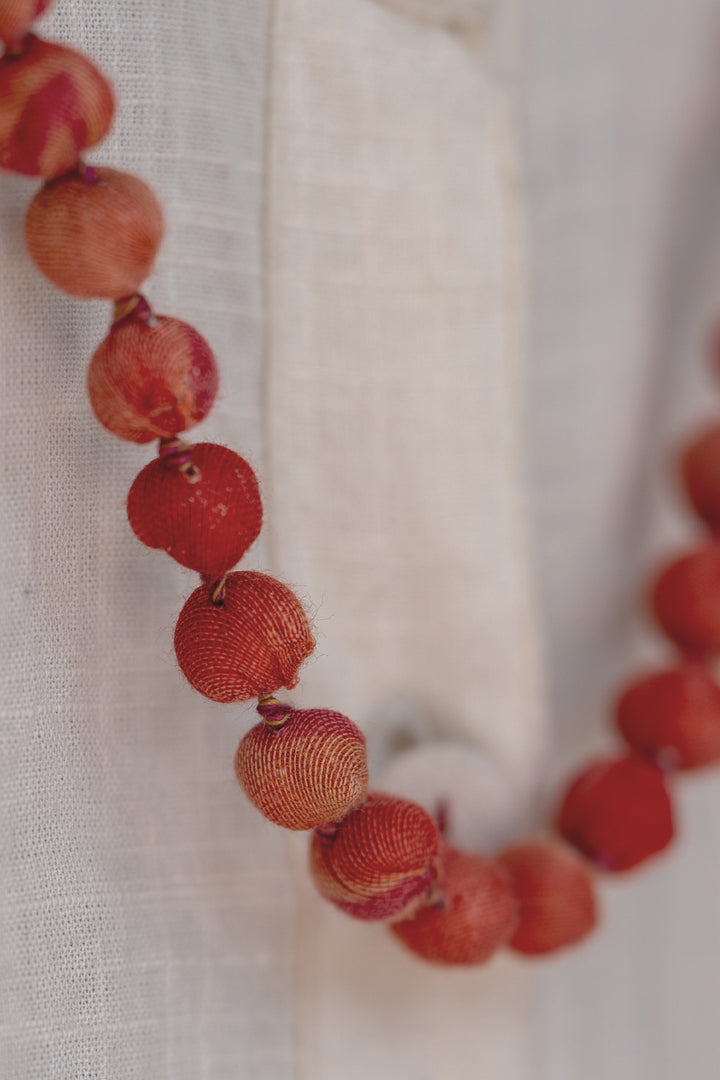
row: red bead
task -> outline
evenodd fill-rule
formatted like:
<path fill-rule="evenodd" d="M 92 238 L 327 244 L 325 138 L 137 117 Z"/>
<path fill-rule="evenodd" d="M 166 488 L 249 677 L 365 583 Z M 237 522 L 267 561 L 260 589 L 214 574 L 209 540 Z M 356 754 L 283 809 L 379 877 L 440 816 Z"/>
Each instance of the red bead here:
<path fill-rule="evenodd" d="M 681 467 L 683 482 L 689 499 L 698 515 L 714 530 L 720 530 L 720 426 L 713 426 L 697 438 L 685 451 L 681 460 Z"/>
<path fill-rule="evenodd" d="M 651 601 L 656 619 L 666 634 L 684 650 L 701 656 L 720 652 L 720 544 L 709 544 L 669 564 L 657 579 L 652 590 Z"/>
<path fill-rule="evenodd" d="M 201 585 L 189 597 L 178 618 L 174 640 L 177 659 L 182 672 L 194 688 L 212 700 L 225 703 L 244 701 L 278 690 L 282 685 L 290 689 L 297 684 L 299 667 L 312 652 L 315 644 L 306 615 L 299 601 L 288 587 L 270 576 L 252 571 L 228 573 L 222 603 L 213 603 L 211 587 Z"/>
<path fill-rule="evenodd" d="M 518 902 L 510 887 L 506 874 L 496 863 L 479 855 L 466 853 L 444 844 L 441 852 L 442 866 L 438 900 L 420 908 L 412 918 L 395 923 L 390 929 L 414 953 L 431 962 L 448 965 L 473 965 L 485 962 L 513 933 L 518 921 Z"/>
<path fill-rule="evenodd" d="M 193 327 L 177 319 L 165 317 L 151 318 L 146 303 L 138 314 L 134 313 L 116 323 L 93 356 L 88 371 L 88 391 L 92 407 L 100 423 L 117 436 L 138 443 L 145 443 L 157 438 L 169 439 L 194 426 L 207 416 L 217 393 L 219 378 L 213 354 L 208 344 Z"/>
<path fill-rule="evenodd" d="M 0 167 L 28 175 L 51 179 L 76 167 L 80 154 L 103 139 L 111 124 L 114 111 L 112 90 L 104 76 L 88 58 L 68 48 L 27 35 L 18 54 L 9 53 L 0 58 Z"/>
<path fill-rule="evenodd" d="M 335 827 L 316 831 L 311 841 L 310 862 L 313 879 L 320 893 L 350 916 L 365 920 L 388 920 L 409 913 L 426 898 L 437 875 L 440 837 L 433 819 L 417 804 L 388 795 L 371 793 L 364 804 L 351 812 Z"/>
<path fill-rule="evenodd" d="M 312 709 L 308 710 L 289 710 L 282 726 L 272 727 L 263 721 L 252 728 L 241 741 L 235 759 L 236 775 L 251 802 L 270 820 L 286 829 L 307 830 L 328 822 L 338 821 L 365 799 L 368 782 L 368 771 L 364 736 L 358 727 L 342 714 L 328 710 Z"/>
<path fill-rule="evenodd" d="M 631 753 L 624 758 L 599 761 L 581 773 L 568 789 L 557 818 L 557 828 L 561 835 L 600 868 L 611 871 L 625 871 L 664 849 L 672 840 L 674 832 L 671 803 L 662 773 L 658 767 Z"/>
<path fill-rule="evenodd" d="M 0 5 L 0 41 L 11 47 L 23 38 L 35 20 L 49 7 L 52 0 L 1 0 Z"/>
<path fill-rule="evenodd" d="M 191 475 L 174 465 L 172 456 L 156 458 L 140 472 L 131 486 L 127 504 L 129 522 L 138 539 L 149 547 L 163 550 L 182 565 L 216 581 L 239 561 L 258 536 L 262 526 L 262 507 L 257 479 L 250 465 L 238 455 L 223 446 L 209 443 L 197 443 L 186 450 L 194 471 Z"/>
<path fill-rule="evenodd" d="M 163 234 L 162 208 L 151 188 L 137 177 L 108 168 L 97 168 L 81 175 L 74 173 L 63 176 L 44 185 L 30 202 L 25 221 L 25 240 L 30 255 L 43 274 L 58 288 L 73 296 L 116 300 L 135 294 L 151 271 Z"/>
<path fill-rule="evenodd" d="M 511 948 L 526 955 L 540 955 L 574 944 L 590 933 L 596 925 L 597 915 L 593 879 L 587 867 L 572 850 L 556 842 L 542 841 L 527 841 L 511 847 L 497 857 L 509 877 L 511 886 L 520 906 L 518 925 L 509 943 Z"/>

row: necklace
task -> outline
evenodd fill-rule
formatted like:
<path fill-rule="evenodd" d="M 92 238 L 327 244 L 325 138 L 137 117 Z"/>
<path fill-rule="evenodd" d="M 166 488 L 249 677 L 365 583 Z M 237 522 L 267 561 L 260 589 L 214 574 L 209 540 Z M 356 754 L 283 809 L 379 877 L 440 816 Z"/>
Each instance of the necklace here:
<path fill-rule="evenodd" d="M 0 166 L 45 181 L 28 208 L 25 229 L 28 251 L 39 269 L 58 287 L 73 296 L 111 300 L 114 306 L 111 328 L 89 363 L 88 390 L 95 416 L 113 435 L 140 444 L 158 440 L 158 456 L 139 473 L 128 494 L 128 518 L 137 538 L 202 576 L 178 617 L 174 643 L 178 664 L 191 686 L 211 700 L 228 703 L 256 700 L 260 722 L 242 738 L 235 760 L 236 776 L 252 803 L 271 821 L 290 830 L 312 830 L 309 867 L 320 894 L 353 918 L 388 921 L 397 940 L 425 959 L 446 964 L 480 963 L 505 944 L 524 954 L 544 954 L 580 941 L 597 922 L 594 867 L 605 872 L 626 872 L 667 847 L 674 833 L 668 774 L 720 760 L 720 692 L 707 667 L 720 645 L 720 428 L 703 434 L 682 457 L 683 481 L 692 506 L 711 531 L 709 542 L 665 568 L 652 587 L 651 602 L 659 626 L 680 651 L 676 665 L 635 680 L 619 697 L 615 722 L 627 751 L 586 767 L 565 792 L 555 822 L 556 838 L 530 838 L 492 857 L 461 851 L 446 840 L 444 824 L 411 801 L 369 790 L 364 736 L 350 719 L 328 708 L 297 709 L 274 696 L 297 685 L 301 665 L 315 648 L 311 626 L 300 601 L 286 585 L 267 574 L 234 569 L 261 531 L 262 508 L 258 483 L 250 466 L 232 450 L 210 443 L 188 444 L 180 437 L 208 415 L 219 386 L 217 366 L 209 344 L 191 326 L 175 318 L 155 314 L 141 291 L 163 236 L 162 208 L 150 188 L 131 174 L 85 165 L 80 156 L 105 136 L 114 113 L 113 95 L 103 74 L 87 58 L 28 32 L 49 0 L 0 0 L 0 36 L 6 47 L 0 63 Z"/>

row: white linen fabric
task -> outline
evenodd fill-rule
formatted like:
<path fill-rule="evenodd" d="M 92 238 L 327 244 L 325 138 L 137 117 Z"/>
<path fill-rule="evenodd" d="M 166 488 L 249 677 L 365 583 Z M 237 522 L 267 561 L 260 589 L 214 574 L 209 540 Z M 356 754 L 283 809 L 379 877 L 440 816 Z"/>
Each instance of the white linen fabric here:
<path fill-rule="evenodd" d="M 695 75 L 714 71 L 707 43 L 718 19 L 714 0 L 670 0 L 660 21 L 650 0 L 550 0 L 531 6 L 458 0 L 250 0 L 60 1 L 42 31 L 92 53 L 117 84 L 120 110 L 112 136 L 91 159 L 136 172 L 154 184 L 167 211 L 167 237 L 147 294 L 157 309 L 194 322 L 215 348 L 222 370 L 222 396 L 196 437 L 222 441 L 250 457 L 263 479 L 268 524 L 248 563 L 291 581 L 312 608 L 320 646 L 292 699 L 340 708 L 365 728 L 377 782 L 432 805 L 451 788 L 456 834 L 468 843 L 494 844 L 532 819 L 537 781 L 556 791 L 561 772 L 605 736 L 607 690 L 649 638 L 630 604 L 647 558 L 688 533 L 658 476 L 658 458 L 708 393 L 698 341 L 720 294 L 720 241 L 705 224 L 718 214 L 704 194 L 718 186 L 713 124 L 701 107 L 720 93 Z M 605 889 L 606 925 L 584 950 L 534 967 L 507 956 L 474 973 L 423 967 L 376 928 L 349 921 L 313 895 L 305 867 L 306 837 L 290 837 L 261 820 L 234 784 L 231 758 L 252 711 L 207 703 L 184 684 L 172 658 L 172 622 L 195 577 L 135 542 L 124 516 L 124 494 L 149 452 L 114 440 L 91 417 L 83 388 L 86 361 L 108 325 L 108 306 L 65 299 L 40 278 L 22 248 L 22 215 L 34 183 L 4 174 L 0 179 L 0 336 L 4 371 L 2 549 L 4 687 L 0 736 L 0 1076 L 18 1080 L 357 1080 L 364 1078 L 547 1080 L 711 1080 L 719 1067 L 717 914 L 720 784 L 716 778 L 685 783 L 681 803 L 687 826 L 673 860 Z M 687 272 L 675 235 L 692 235 L 698 221 L 705 245 Z M 689 116 L 700 136 L 685 156 L 682 126 Z M 548 680 L 551 725 L 544 722 L 542 675 Z M 530 565 L 542 602 L 535 618 Z M 699 162 L 679 178 L 673 162 Z"/>

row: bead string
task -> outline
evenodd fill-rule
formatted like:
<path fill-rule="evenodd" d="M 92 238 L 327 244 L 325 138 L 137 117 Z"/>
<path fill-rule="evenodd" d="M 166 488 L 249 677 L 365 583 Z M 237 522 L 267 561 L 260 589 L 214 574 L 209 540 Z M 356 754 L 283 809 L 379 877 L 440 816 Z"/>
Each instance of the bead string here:
<path fill-rule="evenodd" d="M 594 869 L 625 872 L 668 846 L 674 831 L 668 773 L 720 761 L 720 692 L 706 663 L 720 648 L 720 426 L 704 433 L 682 457 L 683 483 L 691 504 L 710 531 L 709 542 L 666 567 L 650 590 L 656 623 L 680 652 L 676 664 L 633 681 L 619 697 L 614 722 L 628 752 L 592 763 L 570 783 L 553 823 L 558 837 L 531 837 L 491 857 L 460 851 L 445 839 L 448 805 L 441 806 L 435 819 L 414 802 L 369 790 L 365 737 L 350 719 L 329 709 L 297 709 L 273 696 L 282 687 L 292 689 L 315 643 L 304 607 L 287 585 L 264 573 L 233 570 L 261 532 L 262 508 L 257 480 L 250 465 L 230 449 L 210 443 L 186 444 L 179 436 L 208 416 L 218 387 L 217 365 L 209 345 L 194 328 L 175 318 L 156 315 L 139 289 L 151 270 L 163 233 L 162 211 L 150 187 L 129 174 L 86 164 L 81 155 L 105 136 L 114 113 L 113 94 L 103 74 L 85 56 L 29 32 L 50 0 L 0 0 L 0 166 L 45 181 L 29 206 L 24 229 L 30 256 L 52 283 L 72 296 L 108 299 L 114 305 L 109 332 L 90 361 L 87 384 L 91 405 L 101 425 L 120 438 L 142 444 L 158 439 L 158 456 L 140 471 L 128 494 L 128 521 L 140 541 L 199 573 L 201 581 L 180 612 L 173 640 L 179 667 L 191 685 L 210 700 L 231 703 L 256 699 L 260 722 L 242 737 L 235 759 L 236 776 L 252 803 L 270 820 L 288 829 L 311 830 L 310 869 L 319 893 L 355 919 L 388 921 L 396 938 L 423 959 L 444 964 L 482 963 L 502 945 L 528 955 L 552 952 L 585 938 L 597 921 Z M 44 93 L 60 72 L 65 90 Z"/>

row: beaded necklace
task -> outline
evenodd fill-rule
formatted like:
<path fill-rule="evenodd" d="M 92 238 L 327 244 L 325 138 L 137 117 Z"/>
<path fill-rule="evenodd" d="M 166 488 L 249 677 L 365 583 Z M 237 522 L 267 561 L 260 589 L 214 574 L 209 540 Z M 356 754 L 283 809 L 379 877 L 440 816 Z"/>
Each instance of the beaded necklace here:
<path fill-rule="evenodd" d="M 297 685 L 300 667 L 316 645 L 308 617 L 291 588 L 268 574 L 234 569 L 261 532 L 262 506 L 258 482 L 250 465 L 229 448 L 209 443 L 187 444 L 180 436 L 208 415 L 218 389 L 218 370 L 211 348 L 194 328 L 176 318 L 156 314 L 139 290 L 150 272 L 164 232 L 161 205 L 143 180 L 111 168 L 88 166 L 80 156 L 104 137 L 114 116 L 114 100 L 108 81 L 91 61 L 71 49 L 42 40 L 29 30 L 51 0 L 0 0 L 0 167 L 43 180 L 26 213 L 25 234 L 29 256 L 52 283 L 74 297 L 108 299 L 114 306 L 110 330 L 90 361 L 87 385 L 92 408 L 101 425 L 118 437 L 140 444 L 157 440 L 158 454 L 137 476 L 127 498 L 128 521 L 140 542 L 164 552 L 202 578 L 178 616 L 174 642 L 178 665 L 192 688 L 215 702 L 256 702 L 260 721 L 242 738 L 234 761 L 237 778 L 252 804 L 273 823 L 291 830 L 311 830 L 310 871 L 320 894 L 353 918 L 387 922 L 395 938 L 423 959 L 443 964 L 481 964 L 503 945 L 526 955 L 551 953 L 584 938 L 597 923 L 596 873 L 628 871 L 666 848 L 674 836 L 669 774 L 720 761 L 720 691 L 708 665 L 720 648 L 720 425 L 702 434 L 682 456 L 681 473 L 689 503 L 711 534 L 704 544 L 665 567 L 651 586 L 650 601 L 658 626 L 679 651 L 674 665 L 638 677 L 618 695 L 614 724 L 626 747 L 619 755 L 592 762 L 567 787 L 548 836 L 530 837 L 492 856 L 463 851 L 448 842 L 442 822 L 414 802 L 370 790 L 364 735 L 348 717 L 327 708 L 297 709 L 273 695 Z"/>

